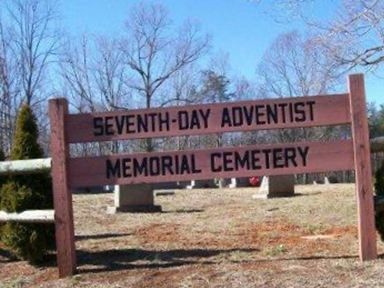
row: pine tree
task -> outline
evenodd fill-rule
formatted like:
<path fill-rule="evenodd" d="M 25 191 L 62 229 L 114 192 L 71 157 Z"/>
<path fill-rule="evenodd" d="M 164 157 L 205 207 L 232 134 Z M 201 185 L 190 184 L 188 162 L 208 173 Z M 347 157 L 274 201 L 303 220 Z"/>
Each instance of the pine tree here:
<path fill-rule="evenodd" d="M 27 210 L 42 209 L 52 209 L 53 203 L 51 181 L 48 171 L 37 174 L 21 175 L 10 175 L 1 189 L 1 209 L 10 212 L 19 212 Z M 48 249 L 54 247 L 54 229 L 53 225 L 41 224 L 30 224 L 11 222 L 4 225 L 1 237 L 2 242 L 10 248 L 18 257 L 28 260 L 33 263 L 38 263 L 42 261 L 44 255 Z M 17 160 L 43 158 L 43 151 L 38 142 L 38 129 L 36 119 L 28 105 L 24 105 L 19 112 L 16 123 L 16 127 L 11 154 L 11 160 Z"/>

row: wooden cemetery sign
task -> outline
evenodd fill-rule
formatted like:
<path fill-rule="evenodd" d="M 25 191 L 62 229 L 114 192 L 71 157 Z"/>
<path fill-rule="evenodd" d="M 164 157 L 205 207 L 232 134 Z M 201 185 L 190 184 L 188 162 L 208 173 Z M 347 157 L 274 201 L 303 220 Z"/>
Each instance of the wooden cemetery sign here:
<path fill-rule="evenodd" d="M 349 92 L 343 94 L 290 98 L 286 98 L 176 107 L 133 110 L 85 114 L 68 114 L 68 105 L 65 99 L 50 99 L 49 110 L 51 124 L 52 166 L 58 263 L 60 276 L 72 275 L 76 268 L 76 263 L 71 190 L 78 187 L 113 184 L 147 183 L 203 179 L 241 177 L 260 175 L 277 175 L 332 171 L 355 170 L 358 216 L 360 260 L 376 259 L 376 236 L 375 232 L 368 127 L 365 103 L 364 78 L 362 74 L 349 76 Z M 353 139 L 328 142 L 303 142 L 266 145 L 255 145 L 239 147 L 167 152 L 137 153 L 95 157 L 71 158 L 69 154 L 69 144 L 87 142 L 174 136 L 271 129 L 324 126 L 350 124 L 353 132 Z"/>

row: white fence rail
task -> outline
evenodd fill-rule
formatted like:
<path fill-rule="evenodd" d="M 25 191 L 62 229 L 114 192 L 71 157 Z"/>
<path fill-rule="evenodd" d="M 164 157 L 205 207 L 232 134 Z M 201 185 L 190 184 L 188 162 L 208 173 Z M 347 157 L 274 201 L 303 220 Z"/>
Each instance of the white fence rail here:
<path fill-rule="evenodd" d="M 4 211 L 0 211 L 0 222 L 14 222 L 35 223 L 53 223 L 54 221 L 54 210 L 29 210 L 18 213 L 8 213 Z"/>
<path fill-rule="evenodd" d="M 0 175 L 5 174 L 25 174 L 38 173 L 45 170 L 49 170 L 51 167 L 51 158 L 44 158 L 40 159 L 22 160 L 6 161 L 0 162 Z"/>
<path fill-rule="evenodd" d="M 43 158 L 41 159 L 22 160 L 6 161 L 0 162 L 0 175 L 21 174 L 32 174 L 51 169 L 51 158 Z M 54 210 L 28 210 L 18 213 L 8 213 L 4 211 L 0 211 L 0 222 L 12 222 L 35 223 L 54 223 Z"/>

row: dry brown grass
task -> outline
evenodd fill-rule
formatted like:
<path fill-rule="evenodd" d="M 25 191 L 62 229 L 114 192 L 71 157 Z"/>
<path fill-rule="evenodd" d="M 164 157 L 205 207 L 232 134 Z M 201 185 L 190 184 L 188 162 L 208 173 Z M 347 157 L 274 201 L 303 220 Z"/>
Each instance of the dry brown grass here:
<path fill-rule="evenodd" d="M 34 268 L 24 262 L 12 260 L 0 246 L 0 287 L 11 287 L 384 287 L 384 263 L 382 259 L 363 264 L 358 261 L 357 254 L 358 249 L 357 238 L 354 185 L 337 185 L 297 186 L 297 197 L 263 200 L 252 199 L 255 189 L 224 189 L 178 190 L 174 196 L 158 196 L 155 201 L 163 207 L 163 213 L 106 215 L 106 208 L 113 203 L 113 194 L 74 195 L 74 204 L 79 274 L 70 278 L 58 280 L 54 263 L 47 267 Z M 380 255 L 384 250 L 384 246 L 378 241 Z"/>

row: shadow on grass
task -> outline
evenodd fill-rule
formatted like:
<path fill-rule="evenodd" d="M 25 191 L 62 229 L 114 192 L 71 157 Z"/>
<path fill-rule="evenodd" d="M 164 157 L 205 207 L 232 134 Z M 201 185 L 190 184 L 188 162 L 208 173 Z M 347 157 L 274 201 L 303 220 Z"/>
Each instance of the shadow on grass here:
<path fill-rule="evenodd" d="M 332 260 L 351 259 L 358 259 L 358 256 L 356 255 L 338 255 L 336 256 L 313 256 L 297 257 L 285 258 L 281 258 L 265 259 L 255 261 L 257 262 L 272 262 L 277 261 L 275 262 L 294 261 L 301 261 L 320 260 Z"/>
<path fill-rule="evenodd" d="M 382 254 L 378 254 L 378 259 L 384 259 L 384 253 Z"/>
<path fill-rule="evenodd" d="M 17 257 L 14 256 L 10 251 L 0 248 L 0 263 L 8 263 L 18 261 Z"/>
<path fill-rule="evenodd" d="M 250 253 L 261 251 L 257 249 L 182 249 L 161 251 L 136 249 L 119 249 L 117 250 L 109 250 L 93 252 L 91 251 L 77 251 L 79 271 L 77 272 L 84 273 L 93 273 L 115 271 L 134 269 L 148 269 L 169 268 L 196 264 L 205 265 L 218 264 L 222 262 L 222 259 L 213 259 L 210 257 L 219 256 L 229 257 L 231 253 Z M 248 260 L 244 259 L 234 260 L 226 260 L 233 263 L 252 263 L 256 265 L 258 263 L 300 261 L 323 260 L 358 259 L 357 255 L 339 255 L 337 256 L 319 256 L 297 257 L 283 258 L 261 259 Z M 87 269 L 86 265 L 92 266 Z M 384 255 L 379 256 L 384 258 Z"/>
<path fill-rule="evenodd" d="M 186 213 L 184 214 L 193 213 L 200 213 L 205 211 L 202 209 L 176 209 L 178 210 L 173 210 L 163 211 L 160 213 L 165 214 L 182 214 Z"/>
<path fill-rule="evenodd" d="M 43 255 L 43 259 L 39 262 L 35 263 L 29 263 L 33 266 L 39 268 L 48 268 L 57 266 L 56 257 L 56 252 L 54 251 L 48 251 L 47 254 Z M 21 262 L 26 261 L 21 259 L 17 257 L 10 251 L 0 248 L 0 264 L 12 263 Z"/>
<path fill-rule="evenodd" d="M 94 252 L 90 251 L 77 251 L 79 269 L 77 270 L 81 273 L 100 272 L 114 271 L 132 269 L 164 268 L 171 267 L 175 267 L 194 264 L 215 264 L 219 262 L 212 260 L 201 261 L 202 259 L 222 255 L 227 255 L 231 253 L 250 253 L 260 251 L 256 249 L 182 249 L 161 251 L 136 249 L 120 249 L 118 250 L 107 250 Z M 95 268 L 80 268 L 85 265 L 100 266 Z"/>
<path fill-rule="evenodd" d="M 132 235 L 132 233 L 106 233 L 102 234 L 86 235 L 76 235 L 75 238 L 76 241 L 88 240 L 93 239 L 93 240 L 100 239 L 115 238 L 119 237 L 123 237 Z"/>
<path fill-rule="evenodd" d="M 310 196 L 318 195 L 324 193 L 320 191 L 316 191 L 318 192 L 308 193 L 297 193 L 295 192 L 293 196 L 293 197 L 297 197 Z"/>

